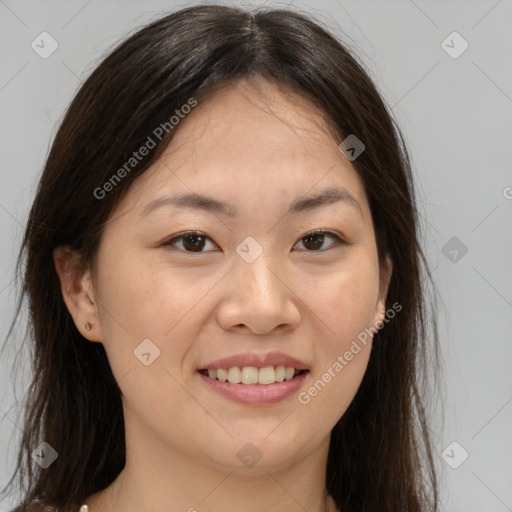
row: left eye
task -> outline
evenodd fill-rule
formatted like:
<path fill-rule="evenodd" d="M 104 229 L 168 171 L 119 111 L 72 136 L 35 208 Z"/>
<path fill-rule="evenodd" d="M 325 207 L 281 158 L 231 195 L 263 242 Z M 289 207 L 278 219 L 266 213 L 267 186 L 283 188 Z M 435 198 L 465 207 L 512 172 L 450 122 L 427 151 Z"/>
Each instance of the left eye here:
<path fill-rule="evenodd" d="M 319 230 L 306 234 L 296 243 L 294 247 L 302 243 L 306 251 L 313 252 L 322 252 L 336 245 L 340 245 L 345 243 L 339 236 L 332 232 Z M 173 238 L 164 243 L 165 246 L 174 246 L 186 252 L 193 252 L 198 253 L 210 251 L 202 251 L 209 241 L 213 246 L 217 247 L 213 241 L 208 236 L 201 232 L 197 231 L 192 231 L 184 233 Z M 330 238 L 335 241 L 330 244 L 327 248 L 323 247 L 326 238 Z"/>
<path fill-rule="evenodd" d="M 340 245 L 344 243 L 344 242 L 339 236 L 334 233 L 327 231 L 316 231 L 303 236 L 297 244 L 301 243 L 305 246 L 310 245 L 310 247 L 306 247 L 306 250 L 311 250 L 315 252 L 324 251 L 336 245 Z M 322 248 L 323 245 L 326 238 L 330 238 L 335 241 L 326 248 Z M 307 244 L 303 242 L 307 239 Z"/>

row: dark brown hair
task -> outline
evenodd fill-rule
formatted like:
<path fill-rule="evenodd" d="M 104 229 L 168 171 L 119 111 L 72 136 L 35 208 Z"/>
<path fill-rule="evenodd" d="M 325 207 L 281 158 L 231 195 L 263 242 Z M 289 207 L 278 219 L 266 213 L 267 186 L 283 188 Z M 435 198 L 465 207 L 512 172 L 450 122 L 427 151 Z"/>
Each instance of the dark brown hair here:
<path fill-rule="evenodd" d="M 147 139 L 152 132 L 191 99 L 204 102 L 215 88 L 242 77 L 263 77 L 310 100 L 328 121 L 334 135 L 340 142 L 352 133 L 365 143 L 365 151 L 352 163 L 365 186 L 373 220 L 380 264 L 388 254 L 394 266 L 385 306 L 399 303 L 403 308 L 375 337 L 367 371 L 351 405 L 332 431 L 327 466 L 327 488 L 342 511 L 416 512 L 438 510 L 437 484 L 422 396 L 431 389 L 421 368 L 429 364 L 429 354 L 437 354 L 437 329 L 434 317 L 428 319 L 426 293 L 430 274 L 419 240 L 420 228 L 409 157 L 401 133 L 366 71 L 350 50 L 309 16 L 285 10 L 260 9 L 252 11 L 222 6 L 197 6 L 178 11 L 149 24 L 123 42 L 103 60 L 79 90 L 68 109 L 53 142 L 29 216 L 18 261 L 23 284 L 13 325 L 19 320 L 23 297 L 28 299 L 34 375 L 26 399 L 23 431 L 16 470 L 6 489 L 17 479 L 27 504 L 36 499 L 64 510 L 76 511 L 85 498 L 111 485 L 125 464 L 124 427 L 120 391 L 110 369 L 102 343 L 88 343 L 77 330 L 63 300 L 52 257 L 54 248 L 67 244 L 81 254 L 85 269 L 94 258 L 105 221 L 131 185 L 161 154 L 178 128 L 165 133 L 151 152 L 100 200 L 94 195 Z M 59 452 L 59 460 L 43 471 L 30 456 L 43 439 Z"/>

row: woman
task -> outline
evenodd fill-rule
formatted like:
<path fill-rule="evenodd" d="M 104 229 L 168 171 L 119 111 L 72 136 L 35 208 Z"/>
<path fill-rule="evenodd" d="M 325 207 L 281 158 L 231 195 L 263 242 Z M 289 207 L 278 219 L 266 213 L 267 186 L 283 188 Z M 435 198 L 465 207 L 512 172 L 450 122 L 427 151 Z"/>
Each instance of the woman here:
<path fill-rule="evenodd" d="M 288 11 L 263 9 L 251 12 L 232 7 L 197 6 L 173 13 L 148 25 L 120 45 L 98 67 L 77 93 L 54 140 L 29 218 L 20 256 L 26 255 L 22 290 L 28 295 L 34 340 L 35 372 L 15 477 L 27 479 L 24 502 L 16 509 L 103 512 L 142 510 L 411 511 L 437 510 L 437 485 L 420 389 L 428 342 L 422 269 L 427 267 L 419 241 L 419 230 L 410 164 L 400 133 L 366 72 L 340 42 L 308 17 Z M 431 342 L 436 346 L 435 322 Z"/>

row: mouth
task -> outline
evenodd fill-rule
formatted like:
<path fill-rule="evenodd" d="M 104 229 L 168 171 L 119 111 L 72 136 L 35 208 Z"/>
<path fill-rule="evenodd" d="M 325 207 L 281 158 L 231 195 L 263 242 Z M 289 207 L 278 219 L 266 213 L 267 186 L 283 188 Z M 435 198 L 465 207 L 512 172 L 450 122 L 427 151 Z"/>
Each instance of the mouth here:
<path fill-rule="evenodd" d="M 199 373 L 211 379 L 232 384 L 237 384 L 242 386 L 247 385 L 267 386 L 295 379 L 304 374 L 308 373 L 310 370 L 302 369 L 298 369 L 289 366 L 280 365 L 276 366 L 266 366 L 262 367 L 252 366 L 245 366 L 241 367 L 235 366 L 229 368 L 203 369 L 198 370 Z"/>
<path fill-rule="evenodd" d="M 294 395 L 303 385 L 310 371 L 309 365 L 287 354 L 280 352 L 273 352 L 262 354 L 253 352 L 233 355 L 213 362 L 203 363 L 197 369 L 198 376 L 208 389 L 232 401 L 251 406 L 264 406 L 276 404 Z"/>

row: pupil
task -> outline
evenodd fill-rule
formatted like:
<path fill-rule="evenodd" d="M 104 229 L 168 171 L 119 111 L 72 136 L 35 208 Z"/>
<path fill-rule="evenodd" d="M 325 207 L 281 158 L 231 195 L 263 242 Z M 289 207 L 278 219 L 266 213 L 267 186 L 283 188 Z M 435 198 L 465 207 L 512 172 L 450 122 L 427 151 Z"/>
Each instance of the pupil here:
<path fill-rule="evenodd" d="M 200 235 L 188 235 L 188 236 L 184 238 L 184 245 L 187 250 L 190 249 L 193 251 L 198 252 L 197 249 L 200 251 L 204 246 L 205 242 L 204 238 Z M 192 243 L 187 243 L 187 242 L 192 240 Z"/>
<path fill-rule="evenodd" d="M 305 237 L 305 240 L 309 240 L 313 242 L 312 243 L 313 247 L 309 247 L 311 249 L 319 249 L 323 246 L 324 235 L 320 233 L 316 233 L 318 234 L 312 234 Z M 308 242 L 304 244 L 307 248 L 308 246 Z"/>

